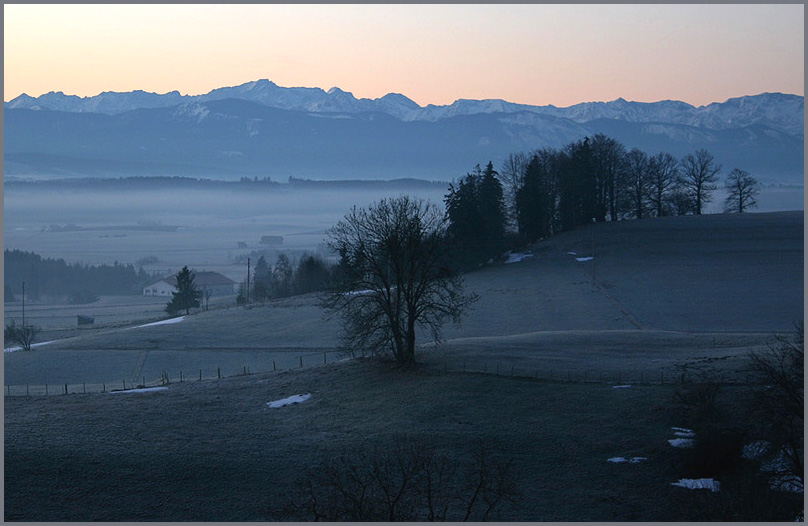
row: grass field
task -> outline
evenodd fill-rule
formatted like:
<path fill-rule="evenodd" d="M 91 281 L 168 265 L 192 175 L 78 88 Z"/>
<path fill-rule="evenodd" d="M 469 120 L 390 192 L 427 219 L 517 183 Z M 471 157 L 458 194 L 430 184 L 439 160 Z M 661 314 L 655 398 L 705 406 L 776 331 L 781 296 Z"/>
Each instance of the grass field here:
<path fill-rule="evenodd" d="M 158 305 L 133 304 L 108 323 L 89 329 L 50 327 L 50 336 L 71 337 L 30 351 L 4 354 L 6 387 L 46 382 L 157 381 L 164 370 L 171 374 L 167 391 L 5 397 L 5 519 L 32 521 L 101 520 L 265 520 L 303 488 L 297 481 L 318 470 L 323 460 L 345 452 L 390 445 L 406 433 L 434 446 L 462 465 L 468 464 L 481 438 L 501 457 L 512 460 L 520 498 L 498 509 L 500 521 L 672 521 L 716 519 L 716 510 L 748 495 L 675 487 L 683 452 L 669 445 L 673 427 L 688 425 L 674 400 L 681 373 L 691 381 L 724 379 L 719 398 L 743 414 L 745 360 L 751 350 L 765 349 L 803 317 L 803 212 L 689 217 L 593 225 L 534 245 L 531 259 L 483 268 L 466 276 L 467 287 L 481 298 L 461 327 L 447 327 L 444 342 L 436 347 L 423 338 L 415 370 L 400 370 L 374 360 L 337 361 L 338 321 L 323 319 L 314 295 L 292 298 L 249 309 L 225 307 L 189 316 L 179 323 L 127 329 L 159 318 Z M 228 378 L 194 381 L 200 365 L 226 368 Z M 270 410 L 266 403 L 305 392 L 313 395 L 307 402 Z M 607 462 L 616 456 L 647 458 L 636 464 Z M 268 364 L 284 357 L 288 365 L 273 373 Z M 590 256 L 594 238 L 594 261 L 578 262 L 576 256 Z M 311 357 L 304 368 L 297 367 L 301 354 Z M 177 382 L 179 368 L 187 372 L 188 381 Z M 236 376 L 247 365 L 254 374 Z"/>

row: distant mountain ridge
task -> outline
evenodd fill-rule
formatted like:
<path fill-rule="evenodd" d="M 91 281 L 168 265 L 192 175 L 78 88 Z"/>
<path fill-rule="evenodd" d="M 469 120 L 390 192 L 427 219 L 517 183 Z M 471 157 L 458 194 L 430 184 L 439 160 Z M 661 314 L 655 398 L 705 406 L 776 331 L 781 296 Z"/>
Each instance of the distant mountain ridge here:
<path fill-rule="evenodd" d="M 405 121 L 435 121 L 449 117 L 482 113 L 510 113 L 529 112 L 569 119 L 580 123 L 603 118 L 639 122 L 650 122 L 682 124 L 716 130 L 760 124 L 792 134 L 802 134 L 804 129 L 804 97 L 779 93 L 767 93 L 739 97 L 698 107 L 679 101 L 663 101 L 650 103 L 630 102 L 620 98 L 610 102 L 586 102 L 567 107 L 539 106 L 512 103 L 499 99 L 472 100 L 459 99 L 447 106 L 428 105 L 423 107 L 403 95 L 392 92 L 378 99 L 357 98 L 351 93 L 336 87 L 329 89 L 298 87 L 291 88 L 281 87 L 269 80 L 263 79 L 231 87 L 217 88 L 206 94 L 192 96 L 173 91 L 163 94 L 150 93 L 140 90 L 128 92 L 106 92 L 90 97 L 80 97 L 53 91 L 36 98 L 23 94 L 4 104 L 4 108 L 21 108 L 76 112 L 104 113 L 112 115 L 137 109 L 167 107 L 184 103 L 203 102 L 232 98 L 254 102 L 276 108 L 317 113 L 348 113 L 381 112 Z"/>
<path fill-rule="evenodd" d="M 601 132 L 631 148 L 636 147 L 651 153 L 668 152 L 678 157 L 702 147 L 711 152 L 727 172 L 738 166 L 766 182 L 802 184 L 804 163 L 804 97 L 771 93 L 736 98 L 699 107 L 676 101 L 642 103 L 623 101 L 581 103 L 567 108 L 522 105 L 499 100 L 459 100 L 448 106 L 420 106 L 401 94 L 389 94 L 377 99 L 359 99 L 338 88 L 284 88 L 264 79 L 196 96 L 185 96 L 176 91 L 161 95 L 142 91 L 123 93 L 106 92 L 93 97 L 79 97 L 53 92 L 35 98 L 22 95 L 4 104 L 4 175 L 91 176 L 171 175 L 232 178 L 255 176 L 285 179 L 290 176 L 318 179 L 372 179 L 415 178 L 447 180 L 462 176 L 476 164 L 492 160 L 498 167 L 507 154 L 547 147 L 556 148 Z"/>

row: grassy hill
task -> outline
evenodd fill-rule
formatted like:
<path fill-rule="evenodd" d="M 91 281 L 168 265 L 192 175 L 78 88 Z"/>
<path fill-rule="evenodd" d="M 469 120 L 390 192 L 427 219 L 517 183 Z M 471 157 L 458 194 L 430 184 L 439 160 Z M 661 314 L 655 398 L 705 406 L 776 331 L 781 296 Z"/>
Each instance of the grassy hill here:
<path fill-rule="evenodd" d="M 803 317 L 803 212 L 670 218 L 593 225 L 535 244 L 531 257 L 514 264 L 497 264 L 468 274 L 467 287 L 482 298 L 460 328 L 447 327 L 445 342 L 435 347 L 424 338 L 416 370 L 400 370 L 374 360 L 337 361 L 338 321 L 324 320 L 312 296 L 292 298 L 249 309 L 227 308 L 191 315 L 179 323 L 127 329 L 115 325 L 71 333 L 76 337 L 37 348 L 34 352 L 5 354 L 5 384 L 19 390 L 25 384 L 155 380 L 166 370 L 173 379 L 166 391 L 5 397 L 5 520 L 269 520 L 274 509 L 300 497 L 306 479 L 317 475 L 324 461 L 375 447 L 387 451 L 404 433 L 445 453 L 460 470 L 473 468 L 474 451 L 482 439 L 495 457 L 512 461 L 511 479 L 520 492 L 516 500 L 498 507 L 495 519 L 529 521 L 560 520 L 726 520 L 720 513 L 749 500 L 744 488 L 727 487 L 719 493 L 671 486 L 680 477 L 683 452 L 669 445 L 673 427 L 689 425 L 676 395 L 688 386 L 675 383 L 685 373 L 689 382 L 724 380 L 717 401 L 727 405 L 722 418 L 742 422 L 747 391 L 742 381 L 748 351 L 765 349 Z M 304 392 L 313 396 L 301 404 L 271 410 L 266 403 Z M 220 367 L 228 378 L 194 381 L 203 363 L 207 379 Z M 635 465 L 607 462 L 615 456 L 646 458 Z M 233 376 L 248 367 L 254 375 Z M 177 382 L 179 369 L 187 381 Z"/>

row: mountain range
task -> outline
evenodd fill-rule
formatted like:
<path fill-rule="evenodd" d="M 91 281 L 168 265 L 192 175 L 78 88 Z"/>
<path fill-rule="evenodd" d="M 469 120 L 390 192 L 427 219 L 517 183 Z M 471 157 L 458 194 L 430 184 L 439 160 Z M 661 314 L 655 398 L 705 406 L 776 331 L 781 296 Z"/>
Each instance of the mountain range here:
<path fill-rule="evenodd" d="M 679 157 L 702 147 L 710 151 L 727 172 L 736 167 L 747 170 L 763 182 L 802 184 L 804 161 L 804 96 L 775 93 L 746 96 L 698 107 L 679 101 L 643 103 L 619 99 L 609 102 L 590 102 L 564 107 L 517 104 L 498 99 L 478 100 L 460 99 L 449 105 L 422 107 L 404 95 L 392 93 L 376 99 L 358 98 L 338 88 L 285 88 L 265 79 L 236 86 L 219 88 L 203 95 L 159 94 L 141 91 L 105 92 L 90 98 L 51 92 L 35 98 L 24 94 L 4 104 L 4 175 L 9 176 L 43 175 L 54 176 L 176 175 L 227 178 L 258 175 L 282 180 L 288 176 L 321 179 L 385 179 L 408 177 L 449 181 L 488 161 L 500 164 L 508 154 L 545 147 L 557 148 L 599 132 L 652 154 L 665 151 Z"/>

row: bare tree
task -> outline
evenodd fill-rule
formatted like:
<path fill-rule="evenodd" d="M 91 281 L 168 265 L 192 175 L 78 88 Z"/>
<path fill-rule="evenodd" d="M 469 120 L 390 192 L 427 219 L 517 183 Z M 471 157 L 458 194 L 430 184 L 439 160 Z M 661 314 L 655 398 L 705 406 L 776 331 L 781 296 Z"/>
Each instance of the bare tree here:
<path fill-rule="evenodd" d="M 648 200 L 657 217 L 661 217 L 668 214 L 670 205 L 669 201 L 670 193 L 676 186 L 678 178 L 678 162 L 674 156 L 668 153 L 659 153 L 649 159 L 649 191 Z"/>
<path fill-rule="evenodd" d="M 524 172 L 530 160 L 529 156 L 523 152 L 509 154 L 504 161 L 499 172 L 503 185 L 506 212 L 509 226 L 514 227 L 517 223 L 516 192 L 524 185 Z"/>
<path fill-rule="evenodd" d="M 4 333 L 4 340 L 7 342 L 17 343 L 23 351 L 29 351 L 31 350 L 36 337 L 42 329 L 40 327 L 32 324 L 25 324 L 17 325 L 15 320 L 11 320 L 11 322 L 5 326 Z"/>
<path fill-rule="evenodd" d="M 750 367 L 765 387 L 760 391 L 756 408 L 763 426 L 756 426 L 772 444 L 770 455 L 781 458 L 781 462 L 776 462 L 776 471 L 780 478 L 780 483 L 795 483 L 802 488 L 804 484 L 804 324 L 800 321 L 796 327 L 796 333 L 793 337 L 777 336 L 778 344 L 763 353 L 750 353 Z"/>
<path fill-rule="evenodd" d="M 612 222 L 618 219 L 618 202 L 620 190 L 620 180 L 625 171 L 626 149 L 620 142 L 603 134 L 596 134 L 592 140 L 592 148 L 595 162 L 598 203 L 596 220 L 605 221 L 607 212 Z"/>
<path fill-rule="evenodd" d="M 415 362 L 416 327 L 428 329 L 437 341 L 440 337 L 440 328 L 447 321 L 459 322 L 477 296 L 464 294 L 461 277 L 452 274 L 446 260 L 446 235 L 447 221 L 443 212 L 423 200 L 403 197 L 384 199 L 366 209 L 353 208 L 341 221 L 328 232 L 328 246 L 340 256 L 339 272 L 334 291 L 325 298 L 321 305 L 329 311 L 342 317 L 346 345 L 352 350 L 367 350 L 373 353 L 391 352 L 397 362 L 404 364 Z"/>
<path fill-rule="evenodd" d="M 650 191 L 649 159 L 646 153 L 634 147 L 626 156 L 626 191 L 625 195 L 627 208 L 635 218 L 640 219 L 644 217 L 647 208 L 647 204 Z"/>
<path fill-rule="evenodd" d="M 278 520 L 403 522 L 430 521 L 484 521 L 489 519 L 504 502 L 513 502 L 519 493 L 511 473 L 511 462 L 493 456 L 490 446 L 481 442 L 471 463 L 454 461 L 419 439 L 407 437 L 396 437 L 396 442 L 389 448 L 374 447 L 368 451 L 363 448 L 335 456 L 327 461 L 314 473 L 301 482 L 304 488 L 302 496 L 291 501 L 283 508 L 270 510 Z"/>
<path fill-rule="evenodd" d="M 724 211 L 728 213 L 736 212 L 741 214 L 748 208 L 756 207 L 757 203 L 755 198 L 759 192 L 759 188 L 758 181 L 746 171 L 734 168 L 727 177 L 725 185 L 728 191 L 728 195 L 725 199 L 724 207 Z"/>
<path fill-rule="evenodd" d="M 694 204 L 694 210 L 697 215 L 702 215 L 703 206 L 711 201 L 712 192 L 717 188 L 716 181 L 721 169 L 721 165 L 716 164 L 712 155 L 704 149 L 699 149 L 695 153 L 686 155 L 681 161 L 681 174 L 680 182 L 684 189 L 691 198 Z"/>

